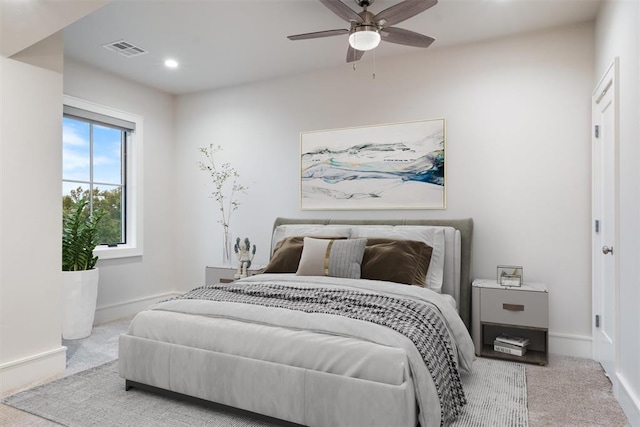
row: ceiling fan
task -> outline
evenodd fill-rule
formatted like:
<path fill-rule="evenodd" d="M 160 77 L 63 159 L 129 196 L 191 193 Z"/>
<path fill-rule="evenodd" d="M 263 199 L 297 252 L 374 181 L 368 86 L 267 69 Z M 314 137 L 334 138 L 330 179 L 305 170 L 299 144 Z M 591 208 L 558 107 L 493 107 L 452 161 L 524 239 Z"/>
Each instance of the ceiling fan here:
<path fill-rule="evenodd" d="M 363 10 L 358 13 L 339 0 L 319 0 L 322 4 L 351 25 L 350 29 L 339 29 L 322 31 L 288 36 L 289 40 L 301 40 L 349 34 L 349 45 L 346 59 L 348 63 L 360 60 L 366 51 L 376 48 L 381 40 L 393 43 L 424 48 L 428 47 L 434 42 L 433 38 L 408 30 L 392 26 L 412 17 L 428 9 L 437 4 L 437 0 L 405 0 L 374 15 L 366 9 L 376 0 L 354 0 Z"/>

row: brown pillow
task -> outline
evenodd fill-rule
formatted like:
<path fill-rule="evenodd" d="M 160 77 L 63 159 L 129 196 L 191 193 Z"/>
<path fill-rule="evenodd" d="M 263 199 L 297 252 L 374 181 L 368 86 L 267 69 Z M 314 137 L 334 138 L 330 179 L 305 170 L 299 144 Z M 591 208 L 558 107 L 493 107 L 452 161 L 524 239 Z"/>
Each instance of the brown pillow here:
<path fill-rule="evenodd" d="M 296 273 L 299 265 L 303 249 L 303 244 L 304 236 L 294 236 L 290 237 L 287 237 L 278 242 L 275 247 L 271 259 L 262 273 Z M 345 239 L 340 237 L 315 237 L 322 239 Z"/>
<path fill-rule="evenodd" d="M 361 278 L 366 279 L 387 281 L 423 287 L 426 285 L 425 280 L 431 257 L 433 248 L 423 242 L 410 240 L 400 240 L 377 238 L 369 238 L 367 244 L 361 266 Z"/>

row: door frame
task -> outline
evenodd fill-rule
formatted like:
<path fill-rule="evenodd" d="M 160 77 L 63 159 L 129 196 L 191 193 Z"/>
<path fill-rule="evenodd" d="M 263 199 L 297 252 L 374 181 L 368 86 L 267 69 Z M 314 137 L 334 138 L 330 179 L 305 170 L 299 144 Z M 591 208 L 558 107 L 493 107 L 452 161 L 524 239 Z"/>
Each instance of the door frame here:
<path fill-rule="evenodd" d="M 615 221 L 614 234 L 614 276 L 612 285 L 614 294 L 614 311 L 615 325 L 613 329 L 615 334 L 613 346 L 614 350 L 613 369 L 617 371 L 619 364 L 619 317 L 618 313 L 619 301 L 619 222 L 619 87 L 619 58 L 615 57 L 612 63 L 597 84 L 592 94 L 592 109 L 591 132 L 592 154 L 592 221 L 591 226 L 592 248 L 592 354 L 593 360 L 600 361 L 600 353 L 598 343 L 598 329 L 596 325 L 596 315 L 600 314 L 602 302 L 600 298 L 601 290 L 599 263 L 603 256 L 602 249 L 602 243 L 595 227 L 595 222 L 599 216 L 599 211 L 596 196 L 596 188 L 598 184 L 596 171 L 597 166 L 596 161 L 600 159 L 597 150 L 597 139 L 595 133 L 595 116 L 598 103 L 608 90 L 612 90 L 613 96 L 614 119 L 613 141 L 615 153 L 614 177 L 613 181 L 615 188 L 613 212 Z M 615 372 L 606 372 L 612 382 L 616 380 Z"/>

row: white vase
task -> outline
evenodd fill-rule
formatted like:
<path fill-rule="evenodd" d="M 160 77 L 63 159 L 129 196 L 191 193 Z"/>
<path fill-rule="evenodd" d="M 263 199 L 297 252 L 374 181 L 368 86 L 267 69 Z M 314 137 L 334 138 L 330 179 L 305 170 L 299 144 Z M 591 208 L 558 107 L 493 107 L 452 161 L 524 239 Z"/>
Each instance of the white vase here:
<path fill-rule="evenodd" d="M 97 298 L 99 275 L 98 267 L 93 269 L 82 271 L 63 271 L 62 290 L 62 303 L 61 307 L 62 311 L 62 337 L 67 340 L 78 339 L 88 337 L 91 333 L 95 316 Z"/>
<path fill-rule="evenodd" d="M 233 246 L 233 242 L 232 235 L 230 231 L 227 230 L 223 232 L 223 246 L 222 250 L 223 254 L 223 265 L 231 265 L 234 253 Z"/>

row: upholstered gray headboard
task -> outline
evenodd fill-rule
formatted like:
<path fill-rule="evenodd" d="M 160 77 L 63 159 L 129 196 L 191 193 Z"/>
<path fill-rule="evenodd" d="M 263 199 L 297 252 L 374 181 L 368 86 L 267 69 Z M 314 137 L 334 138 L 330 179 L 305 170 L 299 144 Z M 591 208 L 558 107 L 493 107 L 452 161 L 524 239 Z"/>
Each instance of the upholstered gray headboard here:
<path fill-rule="evenodd" d="M 336 219 L 314 219 L 292 218 L 282 218 L 280 217 L 275 219 L 273 229 L 281 225 L 296 224 L 317 224 L 328 225 L 332 224 L 343 225 L 399 225 L 422 226 L 437 226 L 452 227 L 460 231 L 461 242 L 460 293 L 458 303 L 458 310 L 461 317 L 466 326 L 470 331 L 471 311 L 471 280 L 470 276 L 471 268 L 471 249 L 473 229 L 473 221 L 471 218 L 457 219 L 396 219 L 370 220 Z"/>

